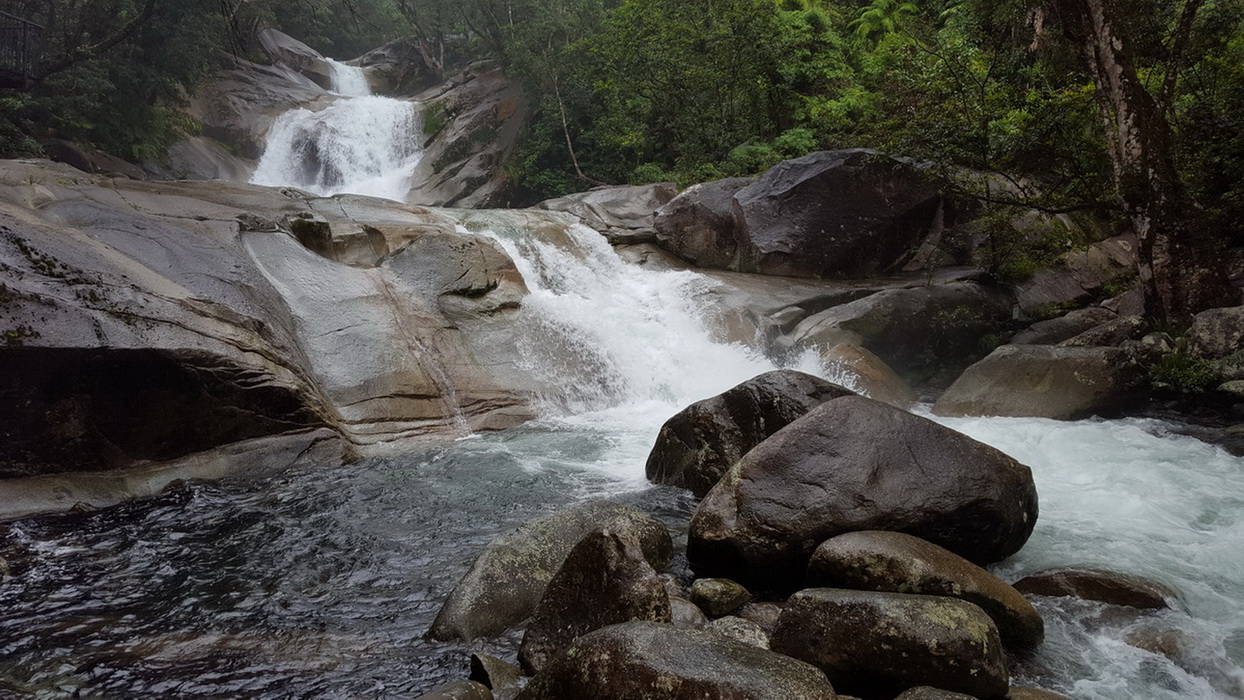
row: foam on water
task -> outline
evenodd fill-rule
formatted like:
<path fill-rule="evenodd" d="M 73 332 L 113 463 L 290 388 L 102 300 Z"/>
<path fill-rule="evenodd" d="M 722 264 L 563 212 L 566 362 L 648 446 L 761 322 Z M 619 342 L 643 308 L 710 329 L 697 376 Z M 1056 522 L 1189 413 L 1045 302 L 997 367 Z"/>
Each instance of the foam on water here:
<path fill-rule="evenodd" d="M 361 68 L 347 65 L 333 59 L 327 59 L 333 71 L 332 76 L 332 88 L 335 93 L 348 97 L 355 97 L 370 96 L 372 92 L 365 71 Z"/>
<path fill-rule="evenodd" d="M 333 71 L 333 93 L 343 97 L 319 109 L 292 109 L 278 116 L 267 134 L 265 149 L 251 179 L 251 183 L 272 186 L 293 186 L 324 196 L 342 193 L 360 194 L 404 201 L 409 189 L 409 181 L 422 156 L 422 127 L 418 105 L 412 101 L 373 96 L 363 70 L 328 59 Z"/>
<path fill-rule="evenodd" d="M 1180 593 L 1183 609 L 1148 618 L 1105 620 L 1099 606 L 1049 599 L 1040 604 L 1049 628 L 1047 642 L 1039 651 L 1037 665 L 1060 670 L 1068 690 L 1077 698 L 1224 698 L 1244 695 L 1244 495 L 1244 460 L 1193 438 L 1172 434 L 1162 422 L 1143 420 L 1065 422 L 1039 419 L 997 418 L 936 418 L 939 422 L 996 447 L 1032 467 L 1040 501 L 1040 518 L 1027 546 L 997 569 L 1004 579 L 1012 580 L 1041 569 L 1081 565 L 1145 577 L 1169 585 Z M 1175 660 L 1125 643 L 1154 629 L 1177 651 Z"/>

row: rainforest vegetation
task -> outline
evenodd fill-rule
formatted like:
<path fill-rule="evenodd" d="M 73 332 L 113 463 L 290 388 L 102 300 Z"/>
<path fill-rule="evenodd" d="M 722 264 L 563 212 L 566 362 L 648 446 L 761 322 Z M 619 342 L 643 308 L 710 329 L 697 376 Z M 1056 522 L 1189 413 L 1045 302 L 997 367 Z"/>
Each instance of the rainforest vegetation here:
<path fill-rule="evenodd" d="M 819 149 L 865 146 L 934 163 L 957 178 L 967 195 L 993 202 L 1012 200 L 1052 211 L 1098 209 L 1142 229 L 1155 226 L 1153 256 L 1203 257 L 1244 234 L 1244 4 L 1235 0 L 368 0 L 6 0 L 2 9 L 46 26 L 42 60 L 31 82 L 0 92 L 0 153 L 38 154 L 42 137 L 55 136 L 88 143 L 131 160 L 145 160 L 197 126 L 178 109 L 188 94 L 230 55 L 262 61 L 253 39 L 255 29 L 271 25 L 343 60 L 400 36 L 414 36 L 430 71 L 450 71 L 455 56 L 498 61 L 525 86 L 536 109 L 510 173 L 522 200 L 532 201 L 605 183 L 689 182 L 759 173 L 779 161 Z M 1188 297 L 1187 305 L 1203 307 L 1219 302 L 1221 280 L 1174 281 L 1168 296 Z M 1156 300 L 1178 316 L 1180 300 Z M 962 173 L 990 173 L 978 181 Z"/>

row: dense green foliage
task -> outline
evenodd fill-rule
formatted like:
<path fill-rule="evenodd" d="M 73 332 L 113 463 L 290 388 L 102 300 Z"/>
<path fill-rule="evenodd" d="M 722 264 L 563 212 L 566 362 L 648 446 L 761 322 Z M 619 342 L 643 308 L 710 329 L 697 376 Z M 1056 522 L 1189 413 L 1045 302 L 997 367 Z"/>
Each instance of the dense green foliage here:
<path fill-rule="evenodd" d="M 255 58 L 254 33 L 263 26 L 278 26 L 306 39 L 326 54 L 350 58 L 402 32 L 397 13 L 386 0 L 46 0 L 13 0 L 5 10 L 45 27 L 42 57 L 32 86 L 0 91 L 0 155 L 39 154 L 41 140 L 52 136 L 87 144 L 135 161 L 150 158 L 197 126 L 180 110 L 190 92 L 222 64 L 223 57 L 233 54 Z"/>
<path fill-rule="evenodd" d="M 30 89 L 0 92 L 0 152 L 36 152 L 39 138 L 57 136 L 84 142 L 135 160 L 148 157 L 195 126 L 178 111 L 187 94 L 230 53 L 256 58 L 251 36 L 262 26 L 274 26 L 335 57 L 353 56 L 396 36 L 414 34 L 429 67 L 442 68 L 449 40 L 469 44 L 474 56 L 498 58 L 528 89 L 537 108 L 511 172 L 529 200 L 583 189 L 600 182 L 694 181 L 760 172 L 777 162 L 815 149 L 865 146 L 940 163 L 950 172 L 970 170 L 1000 175 L 962 185 L 987 200 L 1020 200 L 1059 210 L 1112 201 L 1111 167 L 1094 86 L 1049 4 L 1038 0 L 152 0 L 12 0 L 12 11 L 49 25 L 47 63 L 68 62 Z M 1176 154 L 1189 190 L 1220 224 L 1244 222 L 1244 4 L 1235 0 L 1203 0 L 1185 38 L 1178 35 L 1186 1 L 1117 0 L 1125 8 L 1138 68 L 1175 129 Z M 134 31 L 100 50 L 135 18 L 143 19 Z"/>

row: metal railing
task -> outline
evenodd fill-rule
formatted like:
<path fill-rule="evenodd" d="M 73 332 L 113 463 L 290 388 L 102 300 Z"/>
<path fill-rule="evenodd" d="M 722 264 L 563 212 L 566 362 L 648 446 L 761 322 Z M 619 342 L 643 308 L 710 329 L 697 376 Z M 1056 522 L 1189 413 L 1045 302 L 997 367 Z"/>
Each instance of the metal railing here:
<path fill-rule="evenodd" d="M 0 73 L 10 80 L 28 81 L 34 77 L 43 38 L 44 27 L 28 20 L 0 11 Z"/>

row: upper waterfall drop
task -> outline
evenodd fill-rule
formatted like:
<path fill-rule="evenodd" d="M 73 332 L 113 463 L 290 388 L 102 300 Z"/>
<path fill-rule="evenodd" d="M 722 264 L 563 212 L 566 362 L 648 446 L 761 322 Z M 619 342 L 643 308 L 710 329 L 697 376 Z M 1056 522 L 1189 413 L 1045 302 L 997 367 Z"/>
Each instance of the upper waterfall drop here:
<path fill-rule="evenodd" d="M 332 69 L 332 89 L 336 94 L 347 97 L 364 97 L 373 95 L 365 71 L 361 68 L 347 65 L 328 57 L 327 61 Z"/>
<path fill-rule="evenodd" d="M 368 195 L 405 202 L 411 177 L 422 156 L 422 127 L 418 103 L 372 95 L 363 69 L 329 60 L 333 73 L 333 90 L 340 98 L 319 109 L 297 108 L 279 115 L 267 133 L 265 149 L 250 181 L 255 184 L 274 186 L 293 186 L 324 196 L 345 193 Z"/>

